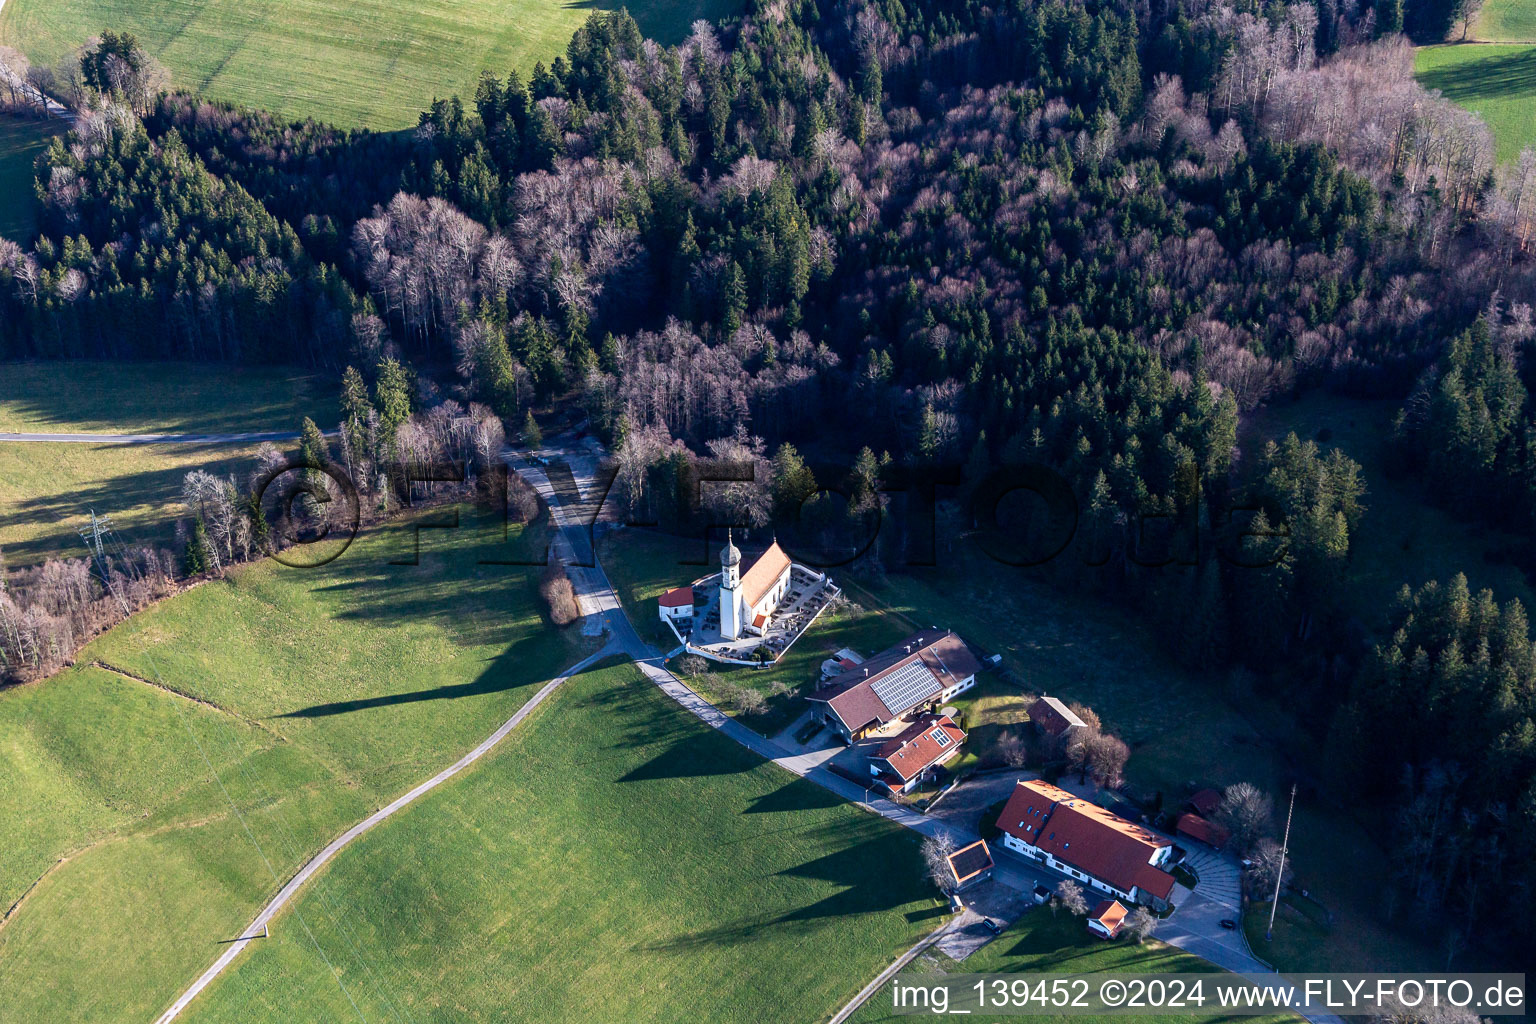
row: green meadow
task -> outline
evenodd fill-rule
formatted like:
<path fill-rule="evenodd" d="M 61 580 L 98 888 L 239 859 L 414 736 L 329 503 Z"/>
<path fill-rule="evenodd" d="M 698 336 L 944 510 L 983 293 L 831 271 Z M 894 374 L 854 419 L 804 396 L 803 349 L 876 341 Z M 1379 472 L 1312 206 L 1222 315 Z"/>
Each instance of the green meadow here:
<path fill-rule="evenodd" d="M 1536 45 L 1507 45 L 1466 43 L 1421 47 L 1415 53 L 1415 71 L 1417 79 L 1425 88 L 1440 91 L 1449 100 L 1480 115 L 1493 131 L 1496 140 L 1498 158 L 1501 162 L 1515 159 L 1522 149 L 1536 147 Z"/>
<path fill-rule="evenodd" d="M 1473 34 L 1478 40 L 1536 43 L 1536 5 L 1527 0 L 1488 0 L 1473 27 Z"/>
<path fill-rule="evenodd" d="M 48 140 L 64 128 L 61 121 L 28 119 L 0 113 L 0 194 L 8 197 L 0 207 L 0 235 L 21 243 L 29 241 L 37 228 L 35 220 L 37 208 L 33 190 L 33 161 L 45 150 Z"/>
<path fill-rule="evenodd" d="M 226 367 L 172 363 L 76 362 L 0 363 L 0 433 L 198 433 L 297 432 L 306 415 L 329 428 L 338 417 L 334 384 L 325 377 L 291 369 Z M 184 473 L 199 468 L 244 479 L 253 467 L 258 445 L 252 443 L 117 445 L 113 444 L 0 441 L 0 546 L 12 564 L 39 561 L 54 554 L 83 554 L 77 532 L 92 511 L 109 516 L 129 544 L 171 545 Z"/>
<path fill-rule="evenodd" d="M 338 559 L 317 570 L 290 569 L 271 561 L 248 565 L 144 611 L 82 649 L 75 666 L 50 679 L 0 692 L 0 907 L 0 988 L 7 1024 L 151 1020 L 206 966 L 299 866 L 343 830 L 455 760 L 512 714 L 540 684 L 582 655 L 542 614 L 532 570 L 479 564 L 506 553 L 493 522 L 477 533 L 468 514 L 458 534 L 426 533 L 419 565 L 407 565 L 413 541 L 408 520 L 366 533 Z"/>
<path fill-rule="evenodd" d="M 548 62 L 563 51 L 572 33 L 593 10 L 620 8 L 618 2 L 550 0 L 419 0 L 127 0 L 8 0 L 0 17 L 0 44 L 18 47 L 36 63 L 51 63 L 105 29 L 131 32 L 169 70 L 174 88 L 269 109 L 288 117 L 312 117 L 335 124 L 387 130 L 409 127 L 432 100 L 457 93 L 468 100 L 482 69 L 503 76 L 514 68 L 526 74 L 538 60 Z M 718 19 L 739 9 L 735 0 L 645 0 L 627 5 L 645 35 L 669 43 L 683 38 L 696 18 Z"/>
<path fill-rule="evenodd" d="M 603 1020 L 662 1024 L 683 1021 L 802 1024 L 825 1019 L 919 936 L 941 922 L 944 910 L 922 877 L 914 834 L 863 811 L 755 756 L 685 712 L 624 661 L 574 676 L 478 765 L 364 836 L 317 879 L 236 966 L 190 1008 L 190 1024 L 289 1019 L 318 1023 L 358 1019 L 573 1024 Z"/>

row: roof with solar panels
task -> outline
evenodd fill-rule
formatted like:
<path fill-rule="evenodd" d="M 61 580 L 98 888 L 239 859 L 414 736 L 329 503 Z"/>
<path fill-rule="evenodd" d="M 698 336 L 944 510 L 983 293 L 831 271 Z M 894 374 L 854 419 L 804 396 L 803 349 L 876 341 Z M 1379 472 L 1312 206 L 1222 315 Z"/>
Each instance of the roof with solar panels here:
<path fill-rule="evenodd" d="M 951 631 L 937 628 L 918 632 L 839 677 L 834 687 L 808 698 L 829 704 L 846 726 L 852 731 L 889 722 L 924 704 L 945 690 L 974 675 L 980 668 L 978 660 L 961 638 Z"/>

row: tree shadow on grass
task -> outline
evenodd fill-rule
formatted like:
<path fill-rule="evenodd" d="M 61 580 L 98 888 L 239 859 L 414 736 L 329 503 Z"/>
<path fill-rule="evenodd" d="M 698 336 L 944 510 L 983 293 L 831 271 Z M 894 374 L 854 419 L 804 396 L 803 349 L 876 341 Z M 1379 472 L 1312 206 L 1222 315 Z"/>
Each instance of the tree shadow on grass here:
<path fill-rule="evenodd" d="M 1461 102 L 1483 99 L 1514 99 L 1523 95 L 1530 97 L 1536 111 L 1536 45 L 1519 52 L 1484 56 L 1444 65 L 1420 73 L 1417 78 L 1425 88 L 1440 91 L 1448 98 Z"/>
<path fill-rule="evenodd" d="M 380 708 L 437 700 L 450 700 L 512 690 L 527 685 L 530 681 L 525 675 L 514 670 L 522 652 L 538 648 L 543 642 L 537 637 L 529 637 L 512 645 L 472 682 L 448 685 L 421 690 L 319 704 L 275 716 L 279 718 L 321 718 Z"/>
<path fill-rule="evenodd" d="M 818 785 L 800 780 L 794 780 L 772 791 L 755 797 L 752 803 L 743 813 L 747 814 L 790 813 L 833 808 L 846 803 L 840 797 Z"/>
<path fill-rule="evenodd" d="M 925 893 L 915 846 L 903 836 L 888 833 L 882 835 L 866 832 L 866 837 L 851 845 L 778 873 L 782 876 L 804 878 L 833 883 L 841 887 L 837 892 L 779 918 L 779 922 L 793 922 L 887 911 L 920 898 Z M 850 828 L 864 831 L 868 826 L 856 825 Z"/>

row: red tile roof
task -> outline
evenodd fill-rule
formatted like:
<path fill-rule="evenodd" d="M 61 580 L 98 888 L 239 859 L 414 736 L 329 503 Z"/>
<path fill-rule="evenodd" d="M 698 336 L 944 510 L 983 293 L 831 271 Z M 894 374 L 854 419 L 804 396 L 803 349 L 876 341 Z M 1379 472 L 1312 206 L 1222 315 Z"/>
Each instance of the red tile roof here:
<path fill-rule="evenodd" d="M 1127 908 L 1117 900 L 1105 900 L 1097 904 L 1089 914 L 1089 920 L 1099 922 L 1112 936 L 1118 932 L 1129 912 Z"/>
<path fill-rule="evenodd" d="M 1176 825 L 1176 832 L 1213 847 L 1220 848 L 1225 846 L 1230 837 L 1229 830 L 1218 824 L 1209 821 L 1193 813 L 1186 813 L 1179 818 Z"/>
<path fill-rule="evenodd" d="M 691 585 L 672 589 L 662 594 L 658 599 L 659 604 L 664 607 L 680 607 L 686 605 L 690 607 L 693 603 L 693 594 Z"/>
<path fill-rule="evenodd" d="M 764 597 L 784 572 L 790 568 L 790 558 L 775 541 L 741 577 L 740 585 L 747 609 L 753 608 Z"/>
<path fill-rule="evenodd" d="M 1214 813 L 1220 805 L 1221 799 L 1221 793 L 1215 789 L 1207 788 L 1197 792 L 1189 799 L 1188 804 L 1200 815 L 1208 817 Z"/>
<path fill-rule="evenodd" d="M 1161 900 L 1171 895 L 1174 877 L 1149 863 L 1154 853 L 1160 848 L 1172 845 L 1168 839 L 1071 793 L 1042 781 L 1019 781 L 997 823 L 1000 829 L 1064 862 L 1126 893 L 1138 887 Z"/>
<path fill-rule="evenodd" d="M 924 715 L 906 729 L 879 747 L 874 756 L 878 760 L 885 760 L 905 784 L 931 766 L 957 751 L 967 735 L 947 716 Z"/>

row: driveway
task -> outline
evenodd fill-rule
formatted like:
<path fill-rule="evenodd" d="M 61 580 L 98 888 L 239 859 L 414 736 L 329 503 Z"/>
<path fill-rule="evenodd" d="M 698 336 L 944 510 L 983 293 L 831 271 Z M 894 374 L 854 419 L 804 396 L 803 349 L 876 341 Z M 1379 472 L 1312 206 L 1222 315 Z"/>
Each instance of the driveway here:
<path fill-rule="evenodd" d="M 1037 773 L 1024 770 L 1009 769 L 975 774 L 948 793 L 930 813 L 934 816 L 958 829 L 981 832 L 981 820 L 985 811 L 994 804 L 1008 799 L 1019 780 L 1037 778 Z"/>

